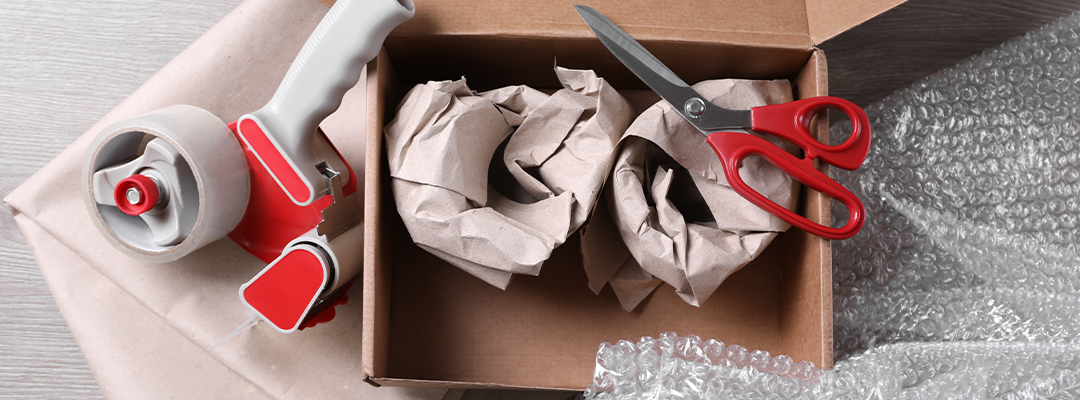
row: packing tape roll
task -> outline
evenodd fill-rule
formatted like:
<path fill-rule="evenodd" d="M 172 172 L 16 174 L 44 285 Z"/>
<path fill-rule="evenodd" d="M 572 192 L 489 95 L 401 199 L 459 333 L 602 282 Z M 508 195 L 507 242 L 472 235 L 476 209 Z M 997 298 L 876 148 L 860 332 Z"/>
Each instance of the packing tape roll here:
<path fill-rule="evenodd" d="M 239 141 L 226 124 L 212 113 L 194 106 L 174 105 L 110 125 L 101 131 L 90 146 L 84 164 L 82 190 L 87 208 L 98 229 L 112 245 L 126 254 L 140 260 L 158 263 L 173 261 L 225 236 L 237 226 L 244 214 L 250 193 L 250 178 L 244 151 Z M 158 148 L 170 148 L 184 161 L 176 163 L 175 176 L 162 184 L 166 193 L 173 193 L 163 207 L 170 207 L 167 217 L 160 209 L 152 216 L 130 215 L 120 211 L 112 200 L 105 199 L 105 192 L 111 193 L 114 183 L 98 174 L 95 194 L 95 174 L 108 169 L 131 164 L 149 150 L 152 140 Z M 153 216 L 168 219 L 175 229 L 175 244 L 161 244 L 149 225 Z"/>

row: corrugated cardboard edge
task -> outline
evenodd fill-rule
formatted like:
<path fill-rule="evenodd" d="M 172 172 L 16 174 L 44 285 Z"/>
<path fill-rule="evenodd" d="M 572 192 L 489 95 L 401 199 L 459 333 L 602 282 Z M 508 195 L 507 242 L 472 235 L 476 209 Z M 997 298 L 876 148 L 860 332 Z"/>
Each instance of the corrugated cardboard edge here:
<path fill-rule="evenodd" d="M 841 0 L 806 0 L 806 14 L 808 21 L 809 37 L 813 44 L 817 45 L 868 20 L 905 2 L 907 0 L 861 0 L 857 1 Z"/>
<path fill-rule="evenodd" d="M 805 257 L 785 263 L 782 271 L 781 292 L 783 299 L 780 303 L 794 306 L 781 309 L 781 320 L 787 322 L 781 326 L 782 346 L 784 353 L 798 360 L 813 360 L 818 367 L 827 368 L 833 366 L 833 354 L 831 242 L 798 229 L 791 229 L 787 233 L 786 243 L 800 250 L 791 253 L 806 253 Z M 815 50 L 797 77 L 797 97 L 802 98 L 828 95 L 828 78 L 825 54 L 820 50 Z M 804 187 L 800 194 L 800 202 L 805 207 L 802 212 L 810 220 L 825 225 L 831 222 L 831 201 L 826 195 Z M 819 142 L 828 143 L 828 118 L 820 118 L 815 129 Z M 828 175 L 829 164 L 819 163 L 819 169 Z M 817 284 L 795 284 L 809 281 Z"/>
<path fill-rule="evenodd" d="M 367 103 L 365 165 L 366 171 L 379 171 L 379 173 L 366 173 L 365 184 L 364 229 L 363 310 L 362 365 L 365 381 L 376 386 L 381 385 L 372 377 L 387 376 L 387 353 L 389 346 L 389 327 L 390 303 L 389 290 L 390 284 L 389 267 L 392 242 L 390 223 L 383 220 L 383 201 L 393 202 L 382 197 L 391 190 L 382 190 L 388 173 L 384 164 L 382 128 L 386 114 L 386 100 L 394 83 L 393 70 L 384 47 L 374 61 L 369 62 L 366 68 L 366 99 Z"/>
<path fill-rule="evenodd" d="M 464 382 L 458 382 L 431 380 L 391 378 L 381 378 L 369 377 L 369 382 L 378 385 L 384 385 L 398 387 L 423 388 L 454 389 L 501 389 L 524 390 L 535 390 L 556 391 L 560 390 L 571 391 L 580 391 L 580 389 L 542 387 L 536 386 L 528 386 L 510 385 L 490 383 Z"/>
<path fill-rule="evenodd" d="M 674 2 L 629 2 L 617 0 L 550 0 L 546 1 L 490 0 L 448 1 L 415 0 L 417 13 L 414 18 L 401 24 L 393 35 L 410 36 L 426 35 L 449 36 L 469 34 L 515 38 L 541 38 L 545 37 L 596 38 L 573 9 L 574 4 L 585 4 L 598 10 L 637 40 L 646 41 L 662 40 L 674 37 L 685 37 L 702 42 L 730 43 L 755 46 L 766 45 L 797 46 L 805 50 L 812 46 L 808 33 L 805 0 L 764 0 L 749 2 L 737 0 Z"/>

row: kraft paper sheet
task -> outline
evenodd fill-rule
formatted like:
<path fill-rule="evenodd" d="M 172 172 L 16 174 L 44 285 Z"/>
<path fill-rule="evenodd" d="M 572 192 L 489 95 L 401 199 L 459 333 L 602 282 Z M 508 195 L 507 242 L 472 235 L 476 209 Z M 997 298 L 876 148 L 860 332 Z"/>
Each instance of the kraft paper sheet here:
<path fill-rule="evenodd" d="M 565 87 L 550 95 L 525 86 L 510 86 L 477 94 L 467 87 L 465 79 L 416 85 L 406 96 L 385 131 L 388 158 L 396 206 L 413 240 L 422 248 L 494 286 L 505 290 L 514 274 L 537 275 L 550 254 L 584 223 L 601 192 L 601 187 L 610 170 L 616 143 L 631 122 L 632 110 L 629 103 L 593 71 L 557 68 L 554 72 Z"/>

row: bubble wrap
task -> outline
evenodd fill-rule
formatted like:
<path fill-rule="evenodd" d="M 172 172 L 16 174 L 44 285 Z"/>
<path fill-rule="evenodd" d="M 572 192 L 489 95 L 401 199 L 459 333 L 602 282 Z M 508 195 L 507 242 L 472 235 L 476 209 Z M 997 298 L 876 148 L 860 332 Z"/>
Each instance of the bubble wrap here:
<path fill-rule="evenodd" d="M 1080 263 L 1077 256 L 1080 226 L 1080 15 L 1074 14 L 924 79 L 867 107 L 873 131 L 873 148 L 862 169 L 852 172 L 833 169 L 833 176 L 865 202 L 868 218 L 864 229 L 852 239 L 833 242 L 835 368 L 797 375 L 757 366 L 790 363 L 757 351 L 760 362 L 751 366 L 699 354 L 717 343 L 670 334 L 633 344 L 626 341 L 600 347 L 595 376 L 585 397 L 610 399 L 791 398 L 821 399 L 872 398 L 1080 398 Z M 834 144 L 845 140 L 851 123 L 836 123 L 830 133 Z M 834 203 L 834 225 L 847 220 L 846 209 Z"/>
<path fill-rule="evenodd" d="M 602 345 L 597 355 L 593 382 L 584 393 L 584 398 L 604 400 L 731 399 L 967 399 L 985 398 L 1006 399 L 1072 399 L 1080 397 L 1080 345 L 1066 344 L 980 341 L 976 342 L 901 343 L 880 346 L 840 362 L 831 370 L 817 369 L 810 363 L 795 363 L 787 356 L 774 356 L 762 351 L 749 351 L 738 345 L 726 345 L 716 340 L 703 341 L 695 336 L 680 337 L 672 333 L 665 333 L 658 339 L 644 337 L 637 344 L 626 341 Z"/>
<path fill-rule="evenodd" d="M 740 345 L 728 345 L 716 340 L 703 341 L 697 336 L 680 337 L 673 333 L 663 333 L 658 340 L 645 336 L 635 344 L 625 340 L 612 344 L 602 344 L 596 358 L 594 381 L 585 392 L 585 398 L 610 399 L 679 399 L 728 398 L 735 395 L 763 395 L 774 393 L 790 398 L 808 393 L 824 372 L 814 367 L 812 363 L 796 363 L 788 356 L 773 357 L 765 351 L 749 351 Z"/>
<path fill-rule="evenodd" d="M 863 231 L 849 241 L 834 241 L 834 336 L 837 361 L 882 343 L 957 341 L 1014 341 L 1076 344 L 1080 338 L 1080 270 L 1076 256 L 1080 211 L 1080 132 L 1080 16 L 1075 14 L 927 78 L 874 103 L 867 111 L 872 124 L 874 145 L 862 169 L 854 172 L 836 171 L 833 175 L 866 203 L 868 219 Z M 851 125 L 841 122 L 832 128 L 833 140 L 843 140 Z M 833 207 L 834 219 L 846 218 L 844 207 Z"/>

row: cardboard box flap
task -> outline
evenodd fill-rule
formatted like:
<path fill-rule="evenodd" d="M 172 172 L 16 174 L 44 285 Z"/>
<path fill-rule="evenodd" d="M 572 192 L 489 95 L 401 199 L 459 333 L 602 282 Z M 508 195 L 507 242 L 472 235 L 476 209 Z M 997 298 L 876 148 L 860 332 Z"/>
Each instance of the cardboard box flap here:
<path fill-rule="evenodd" d="M 813 44 L 817 45 L 870 19 L 902 3 L 907 0 L 862 0 L 858 1 L 838 0 L 806 0 L 805 6 L 809 29 L 809 36 Z"/>
<path fill-rule="evenodd" d="M 536 2 L 525 2 L 498 0 L 478 0 L 465 2 L 416 0 L 416 15 L 398 27 L 391 36 L 412 37 L 436 35 L 451 36 L 554 37 L 593 38 L 592 33 L 573 8 L 575 4 L 587 5 L 598 10 L 640 41 L 680 40 L 698 42 L 719 42 L 774 47 L 792 47 L 809 49 L 812 45 L 809 37 L 805 2 L 798 0 L 765 0 L 750 2 L 739 0 L 692 0 L 669 3 L 661 7 L 652 3 L 612 0 L 559 0 Z"/>
<path fill-rule="evenodd" d="M 416 0 L 416 15 L 393 31 L 391 36 L 414 37 L 433 35 L 455 36 L 490 35 L 506 37 L 557 37 L 589 38 L 593 36 L 571 6 L 581 4 L 596 8 L 640 41 L 666 41 L 717 42 L 772 47 L 808 48 L 819 44 L 905 2 L 907 0 L 863 0 L 854 2 L 843 0 L 762 0 L 756 3 L 737 0 L 690 0 L 662 6 L 661 10 L 635 2 L 612 0 L 559 0 L 540 2 L 519 2 L 500 0 L 478 0 L 465 2 Z M 336 0 L 318 0 L 331 6 Z"/>

